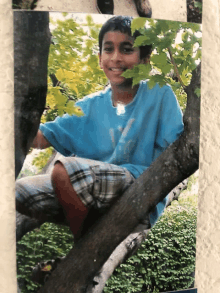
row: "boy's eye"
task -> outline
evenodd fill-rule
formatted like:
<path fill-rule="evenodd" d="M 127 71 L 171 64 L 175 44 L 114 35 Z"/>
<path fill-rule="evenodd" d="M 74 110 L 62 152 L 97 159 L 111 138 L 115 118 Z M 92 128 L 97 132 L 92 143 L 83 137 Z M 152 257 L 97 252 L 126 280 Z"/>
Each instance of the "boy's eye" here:
<path fill-rule="evenodd" d="M 133 47 L 124 47 L 122 50 L 123 52 L 127 53 L 131 53 L 135 50 L 134 49 Z"/>
<path fill-rule="evenodd" d="M 111 47 L 104 47 L 104 51 L 107 52 L 112 52 L 113 48 Z"/>

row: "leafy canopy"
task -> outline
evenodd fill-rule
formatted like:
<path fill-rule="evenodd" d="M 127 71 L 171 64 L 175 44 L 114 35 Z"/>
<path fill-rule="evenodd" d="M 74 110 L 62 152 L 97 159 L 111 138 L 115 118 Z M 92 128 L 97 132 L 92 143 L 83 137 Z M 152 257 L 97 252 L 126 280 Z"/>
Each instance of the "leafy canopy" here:
<path fill-rule="evenodd" d="M 132 30 L 133 34 L 138 29 L 142 35 L 136 38 L 134 46 L 153 45 L 153 52 L 150 59 L 150 64 L 145 65 L 141 64 L 125 72 L 122 76 L 129 78 L 133 78 L 133 85 L 138 84 L 143 79 L 149 79 L 149 88 L 153 88 L 157 82 L 161 87 L 166 84 L 170 84 L 178 99 L 181 107 L 184 111 L 186 104 L 186 95 L 183 88 L 188 85 L 191 80 L 192 72 L 197 66 L 201 58 L 201 44 L 202 40 L 201 35 L 201 25 L 192 23 L 186 23 L 163 20 L 157 20 L 141 18 L 135 18 L 132 23 Z M 200 96 L 200 89 L 196 89 L 197 96 Z"/>
<path fill-rule="evenodd" d="M 91 16 L 87 16 L 85 23 L 78 23 L 74 18 L 67 18 L 68 14 L 64 14 L 64 20 L 58 20 L 54 21 L 51 18 L 50 22 L 56 27 L 52 31 L 52 43 L 50 47 L 48 67 L 48 89 L 46 110 L 42 118 L 42 122 L 51 121 L 65 113 L 78 115 L 79 116 L 83 114 L 80 108 L 75 106 L 75 102 L 79 99 L 87 95 L 102 89 L 106 83 L 107 79 L 98 64 L 98 45 L 97 41 L 100 28 L 101 25 L 94 22 Z"/>

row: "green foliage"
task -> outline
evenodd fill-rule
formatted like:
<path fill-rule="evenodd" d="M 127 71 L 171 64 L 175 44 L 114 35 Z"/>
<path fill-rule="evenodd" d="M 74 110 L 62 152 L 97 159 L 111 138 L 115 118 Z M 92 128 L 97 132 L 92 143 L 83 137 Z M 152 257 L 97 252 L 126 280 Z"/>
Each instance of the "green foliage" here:
<path fill-rule="evenodd" d="M 202 14 L 202 3 L 198 1 L 194 1 L 194 6 L 199 9 L 199 13 Z"/>
<path fill-rule="evenodd" d="M 17 180 L 23 177 L 30 176 L 36 175 L 35 174 L 35 173 L 28 169 L 25 169 L 21 171 L 17 179 Z"/>
<path fill-rule="evenodd" d="M 187 196 L 189 197 L 180 196 L 179 202 L 174 201 L 171 206 L 165 212 L 157 224 L 153 227 L 146 240 L 138 251 L 137 254 L 128 259 L 126 263 L 121 265 L 114 273 L 108 281 L 106 286 L 103 292 L 110 293 L 114 293 L 118 292 L 125 293 L 135 292 L 140 293 L 146 293 L 161 292 L 185 289 L 190 287 L 194 280 L 195 260 L 196 236 L 197 200 L 195 196 Z"/>
<path fill-rule="evenodd" d="M 15 9 L 21 9 L 30 10 L 34 8 L 32 8 L 33 4 L 34 1 L 32 0 L 22 0 L 17 4 L 12 3 L 12 8 Z"/>
<path fill-rule="evenodd" d="M 37 167 L 39 172 L 41 171 L 46 164 L 53 153 L 54 150 L 53 147 L 51 147 L 47 148 L 48 149 L 42 151 L 33 159 L 32 164 L 36 166 Z"/>
<path fill-rule="evenodd" d="M 135 39 L 135 46 L 140 46 L 152 44 L 154 49 L 150 60 L 150 64 L 144 65 L 143 64 L 136 66 L 132 69 L 126 71 L 122 76 L 129 78 L 133 77 L 133 84 L 137 84 L 144 78 L 149 80 L 149 88 L 153 88 L 157 82 L 161 87 L 166 84 L 170 84 L 178 99 L 182 109 L 185 109 L 186 103 L 186 94 L 183 87 L 188 86 L 191 80 L 192 72 L 196 67 L 201 58 L 201 38 L 198 33 L 201 33 L 201 26 L 197 24 L 191 23 L 172 22 L 165 20 L 158 20 L 137 18 L 132 21 L 132 30 L 133 34 L 137 29 L 143 34 Z M 199 89 L 195 89 L 198 96 L 200 95 Z M 174 77 L 178 79 L 177 83 L 172 77 Z"/>
<path fill-rule="evenodd" d="M 79 23 L 74 19 L 68 17 L 68 14 L 63 14 L 65 20 L 57 20 L 55 23 L 51 18 L 51 23 L 55 27 L 52 31 L 52 43 L 50 47 L 48 67 L 48 90 L 46 110 L 42 118 L 42 122 L 50 121 L 54 120 L 57 116 L 61 116 L 65 113 L 81 116 L 83 114 L 80 108 L 73 106 L 78 99 L 102 89 L 106 83 L 107 79 L 102 71 L 99 67 L 98 54 L 98 42 L 97 42 L 100 26 L 99 24 L 95 24 L 91 16 L 87 16 L 86 23 Z"/>
<path fill-rule="evenodd" d="M 73 245 L 73 237 L 68 227 L 60 226 L 50 223 L 45 223 L 40 229 L 36 229 L 33 231 L 27 234 L 18 242 L 17 259 L 17 268 L 18 266 L 17 277 L 19 282 L 25 283 L 24 289 L 22 287 L 22 293 L 28 293 L 35 292 L 39 286 L 31 281 L 31 277 L 32 269 L 38 262 L 55 259 L 58 257 L 64 256 L 69 252 Z"/>
<path fill-rule="evenodd" d="M 193 174 L 188 178 L 187 189 L 186 191 L 191 191 L 192 187 L 196 182 L 198 179 L 198 177 L 194 174 Z M 181 196 L 180 200 L 182 198 Z M 183 192 L 184 194 L 184 191 Z"/>

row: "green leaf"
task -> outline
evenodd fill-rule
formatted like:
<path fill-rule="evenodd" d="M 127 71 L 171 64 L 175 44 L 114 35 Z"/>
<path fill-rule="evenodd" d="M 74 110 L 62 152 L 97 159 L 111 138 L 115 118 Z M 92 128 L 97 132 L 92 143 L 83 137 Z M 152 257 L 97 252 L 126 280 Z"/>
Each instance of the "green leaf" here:
<path fill-rule="evenodd" d="M 202 3 L 201 3 L 198 1 L 194 1 L 194 5 L 197 9 L 198 7 L 201 14 L 202 12 Z"/>
<path fill-rule="evenodd" d="M 73 115 L 73 114 L 79 117 L 84 116 L 84 114 L 82 110 L 79 106 L 75 106 L 75 102 L 73 101 L 69 101 L 67 104 L 66 108 L 66 112 L 71 115 Z"/>
<path fill-rule="evenodd" d="M 197 97 L 201 97 L 201 89 L 200 88 L 196 88 L 195 91 L 194 91 L 197 96 Z"/>
<path fill-rule="evenodd" d="M 156 81 L 152 79 L 150 79 L 148 83 L 149 90 L 150 89 L 151 89 L 156 85 Z"/>
<path fill-rule="evenodd" d="M 137 47 L 145 45 L 149 43 L 150 45 L 151 41 L 152 40 L 149 40 L 148 36 L 144 35 L 140 35 L 142 36 L 138 36 L 135 40 L 134 46 Z"/>
<path fill-rule="evenodd" d="M 137 17 L 139 18 L 135 18 L 132 20 L 131 27 L 132 34 L 137 30 L 138 30 L 144 27 L 146 23 L 147 19 L 145 18 L 141 18 Z"/>
<path fill-rule="evenodd" d="M 167 57 L 166 53 L 162 52 L 163 53 L 153 55 L 151 58 L 151 60 L 154 64 L 159 65 L 166 65 L 167 63 Z"/>

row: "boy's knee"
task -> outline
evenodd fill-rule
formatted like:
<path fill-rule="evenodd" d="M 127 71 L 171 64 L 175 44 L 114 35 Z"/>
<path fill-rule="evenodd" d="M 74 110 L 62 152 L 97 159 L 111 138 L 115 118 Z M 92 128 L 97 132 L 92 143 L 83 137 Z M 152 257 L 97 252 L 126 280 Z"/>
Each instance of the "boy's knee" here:
<path fill-rule="evenodd" d="M 69 177 L 67 172 L 65 168 L 62 163 L 58 161 L 54 166 L 52 173 L 52 183 L 56 183 L 57 185 L 57 183 L 67 181 L 65 180 L 69 179 Z"/>

